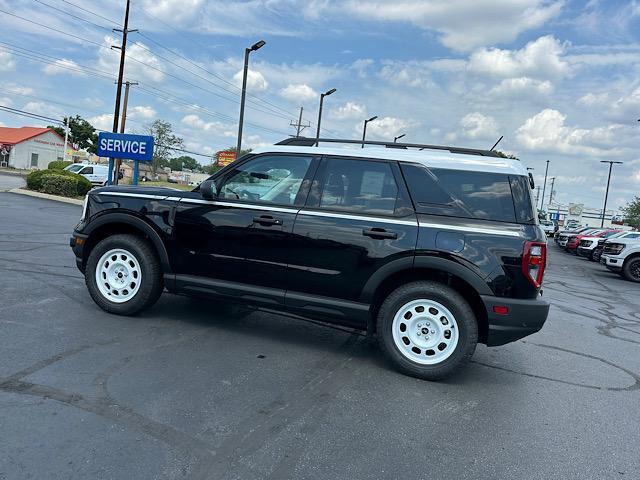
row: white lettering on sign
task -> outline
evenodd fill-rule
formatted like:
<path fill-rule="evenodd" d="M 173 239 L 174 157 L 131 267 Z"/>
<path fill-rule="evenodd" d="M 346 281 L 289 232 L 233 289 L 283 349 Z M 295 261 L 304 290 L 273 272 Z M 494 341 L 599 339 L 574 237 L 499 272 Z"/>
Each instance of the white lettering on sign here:
<path fill-rule="evenodd" d="M 124 154 L 129 153 L 144 155 L 146 154 L 146 142 L 128 140 L 112 139 L 102 138 L 100 144 L 101 149 L 113 153 L 120 153 Z"/>

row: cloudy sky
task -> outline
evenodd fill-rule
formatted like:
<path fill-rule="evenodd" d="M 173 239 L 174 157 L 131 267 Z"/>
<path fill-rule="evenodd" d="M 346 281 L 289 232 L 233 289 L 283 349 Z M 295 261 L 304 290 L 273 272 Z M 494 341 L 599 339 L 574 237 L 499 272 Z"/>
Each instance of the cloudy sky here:
<path fill-rule="evenodd" d="M 248 147 L 272 143 L 294 132 L 289 125 L 302 105 L 312 126 L 306 132 L 314 136 L 319 93 L 335 87 L 339 90 L 325 101 L 324 135 L 359 138 L 364 117 L 379 115 L 368 127 L 369 138 L 388 139 L 403 133 L 406 141 L 488 148 L 503 134 L 500 148 L 521 158 L 541 185 L 546 160 L 550 160 L 549 175 L 556 177 L 557 200 L 601 207 L 608 169 L 600 160 L 624 161 L 624 165 L 615 167 L 610 198 L 612 208 L 622 206 L 640 191 L 640 37 L 640 1 L 502 0 L 247 0 L 243 1 L 183 0 L 132 0 L 130 27 L 140 31 L 131 33 L 125 77 L 140 84 L 131 90 L 128 130 L 140 132 L 156 118 L 169 120 L 191 151 L 208 154 L 235 144 L 239 103 L 238 85 L 244 48 L 262 38 L 268 43 L 251 57 L 244 142 Z M 69 114 L 81 114 L 99 128 L 110 129 L 119 52 L 109 47 L 120 44 L 118 34 L 111 31 L 122 22 L 125 1 L 53 0 L 0 0 L 0 104 L 57 118 Z M 19 126 L 38 122 L 0 112 L 0 125 Z"/>

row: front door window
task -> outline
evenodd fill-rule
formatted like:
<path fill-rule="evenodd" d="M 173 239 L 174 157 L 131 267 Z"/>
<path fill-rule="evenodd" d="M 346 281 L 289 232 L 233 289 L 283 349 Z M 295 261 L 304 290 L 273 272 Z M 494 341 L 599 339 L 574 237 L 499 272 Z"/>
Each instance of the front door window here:
<path fill-rule="evenodd" d="M 259 203 L 287 205 L 294 205 L 303 180 L 311 163 L 311 157 L 293 156 L 286 156 L 268 156 L 256 158 L 245 163 L 234 170 L 224 180 L 219 192 L 219 198 L 224 199 L 249 201 Z"/>

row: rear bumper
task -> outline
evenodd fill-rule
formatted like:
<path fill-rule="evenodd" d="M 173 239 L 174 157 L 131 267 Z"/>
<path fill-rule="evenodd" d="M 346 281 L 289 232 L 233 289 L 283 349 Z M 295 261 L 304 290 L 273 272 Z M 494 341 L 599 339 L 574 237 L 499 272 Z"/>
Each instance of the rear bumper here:
<path fill-rule="evenodd" d="M 539 331 L 545 323 L 548 315 L 550 304 L 541 298 L 523 300 L 489 296 L 481 296 L 486 308 L 488 320 L 488 327 L 487 346 L 497 346 L 512 342 Z M 494 313 L 493 306 L 508 306 L 508 313 L 504 315 Z"/>

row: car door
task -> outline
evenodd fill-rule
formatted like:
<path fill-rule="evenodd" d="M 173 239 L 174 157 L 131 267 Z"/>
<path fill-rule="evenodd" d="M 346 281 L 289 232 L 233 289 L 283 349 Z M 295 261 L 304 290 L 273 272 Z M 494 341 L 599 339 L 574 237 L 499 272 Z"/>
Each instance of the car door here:
<path fill-rule="evenodd" d="M 309 313 L 331 313 L 343 318 L 345 324 L 362 322 L 361 312 L 369 307 L 360 304 L 364 286 L 372 275 L 385 265 L 395 260 L 405 259 L 409 268 L 412 264 L 418 229 L 417 221 L 396 162 L 337 157 L 328 157 L 323 159 L 311 187 L 306 204 L 299 212 L 294 227 L 287 276 L 286 306 Z"/>
<path fill-rule="evenodd" d="M 282 303 L 284 298 L 286 266 L 290 240 L 296 214 L 304 202 L 310 181 L 309 175 L 316 163 L 311 156 L 266 154 L 253 157 L 241 163 L 216 181 L 218 196 L 215 201 L 208 201 L 201 198 L 182 198 L 177 208 L 175 222 L 175 250 L 177 281 L 183 276 L 200 277 L 188 280 L 195 283 L 206 279 L 204 288 L 216 288 L 220 293 L 248 295 L 266 302 Z"/>
<path fill-rule="evenodd" d="M 87 166 L 78 172 L 78 173 L 83 176 L 88 180 L 93 183 L 94 183 L 94 178 L 93 167 L 91 166 Z"/>

